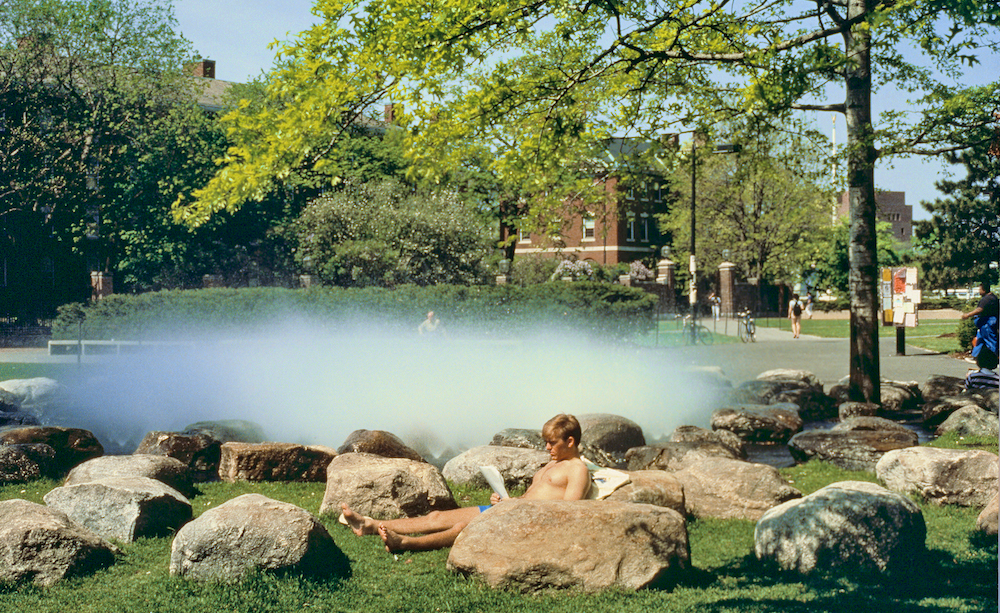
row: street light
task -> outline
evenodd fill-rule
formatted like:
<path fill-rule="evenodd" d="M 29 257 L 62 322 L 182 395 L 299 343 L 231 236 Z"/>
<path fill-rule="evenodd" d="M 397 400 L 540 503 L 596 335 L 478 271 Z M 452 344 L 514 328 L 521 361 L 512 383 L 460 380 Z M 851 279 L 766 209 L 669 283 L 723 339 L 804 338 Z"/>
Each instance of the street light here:
<path fill-rule="evenodd" d="M 693 319 L 697 317 L 696 306 L 697 299 L 696 278 L 697 267 L 696 252 L 696 183 L 697 135 L 692 140 L 691 189 L 690 232 L 690 249 L 689 270 L 690 274 L 689 287 L 689 302 Z M 742 149 L 741 144 L 717 144 L 712 150 L 712 153 L 737 153 Z"/>

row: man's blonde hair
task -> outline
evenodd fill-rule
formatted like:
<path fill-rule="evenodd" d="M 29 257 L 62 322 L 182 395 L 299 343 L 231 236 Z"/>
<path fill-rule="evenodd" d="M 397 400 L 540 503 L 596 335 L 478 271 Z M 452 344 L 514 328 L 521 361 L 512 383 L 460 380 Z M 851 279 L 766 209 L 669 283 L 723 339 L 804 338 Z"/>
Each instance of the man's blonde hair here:
<path fill-rule="evenodd" d="M 571 436 L 578 447 L 581 441 L 581 427 L 579 422 L 575 416 L 567 414 L 559 414 L 546 422 L 542 429 L 543 436 L 547 438 L 556 437 L 562 440 L 566 440 Z"/>

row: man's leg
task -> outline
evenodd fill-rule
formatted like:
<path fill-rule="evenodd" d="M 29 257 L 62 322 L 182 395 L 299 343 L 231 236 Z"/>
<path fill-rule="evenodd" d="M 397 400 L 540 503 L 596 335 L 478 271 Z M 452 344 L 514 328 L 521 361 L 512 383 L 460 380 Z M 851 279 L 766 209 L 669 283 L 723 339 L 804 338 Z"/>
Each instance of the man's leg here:
<path fill-rule="evenodd" d="M 396 547 L 401 535 L 418 534 L 428 535 L 419 538 L 422 545 L 418 549 L 432 549 L 450 546 L 459 533 L 469 521 L 481 513 L 479 507 L 475 506 L 442 511 L 436 511 L 424 516 L 381 521 L 354 512 L 345 504 L 341 504 L 345 521 L 356 535 L 380 534 L 389 548 L 391 540 L 394 550 L 410 547 Z M 408 542 L 416 539 L 404 539 Z M 437 539 L 429 539 L 435 535 Z"/>

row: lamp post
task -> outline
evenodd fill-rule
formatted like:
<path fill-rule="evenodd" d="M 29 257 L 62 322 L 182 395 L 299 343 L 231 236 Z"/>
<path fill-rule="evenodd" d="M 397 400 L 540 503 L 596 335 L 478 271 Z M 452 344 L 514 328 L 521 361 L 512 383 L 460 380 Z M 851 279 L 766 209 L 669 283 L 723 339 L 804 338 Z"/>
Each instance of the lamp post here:
<path fill-rule="evenodd" d="M 689 287 L 689 303 L 693 320 L 697 318 L 696 306 L 697 300 L 697 281 L 696 276 L 697 270 L 696 247 L 696 185 L 697 175 L 696 171 L 697 151 L 697 135 L 692 140 L 691 181 L 690 236 L 690 247 L 689 270 L 690 274 Z M 712 149 L 712 153 L 738 153 L 741 149 L 740 144 L 718 144 Z"/>

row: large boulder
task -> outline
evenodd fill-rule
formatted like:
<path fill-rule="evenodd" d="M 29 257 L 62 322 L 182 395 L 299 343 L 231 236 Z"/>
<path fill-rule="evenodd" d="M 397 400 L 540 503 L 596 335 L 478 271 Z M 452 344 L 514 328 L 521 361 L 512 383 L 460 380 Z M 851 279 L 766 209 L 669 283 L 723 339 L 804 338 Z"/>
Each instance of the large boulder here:
<path fill-rule="evenodd" d="M 935 504 L 951 504 L 975 507 L 984 507 L 998 490 L 998 455 L 980 450 L 942 449 L 930 447 L 916 447 L 888 452 L 876 465 L 876 475 L 891 490 L 906 494 L 915 492 Z"/>
<path fill-rule="evenodd" d="M 50 446 L 43 444 L 16 444 L 14 445 L 0 445 L 0 484 L 15 483 L 24 483 L 55 474 L 55 452 Z"/>
<path fill-rule="evenodd" d="M 856 417 L 876 417 L 880 411 L 880 405 L 870 402 L 848 401 L 840 404 L 838 408 L 838 415 L 839 419 L 844 420 Z"/>
<path fill-rule="evenodd" d="M 544 450 L 546 444 L 544 439 L 540 430 L 508 428 L 501 431 L 494 435 L 490 445 L 497 446 Z"/>
<path fill-rule="evenodd" d="M 43 413 L 48 406 L 59 401 L 65 393 L 64 387 L 55 380 L 44 377 L 25 379 L 16 379 L 0 381 L 0 392 L 18 409 L 37 414 Z"/>
<path fill-rule="evenodd" d="M 0 581 L 14 583 L 30 581 L 39 586 L 51 586 L 65 577 L 88 574 L 112 564 L 118 549 L 91 531 L 73 522 L 63 513 L 26 500 L 14 499 L 0 502 Z"/>
<path fill-rule="evenodd" d="M 172 542 L 169 568 L 170 574 L 200 581 L 234 582 L 254 571 L 275 571 L 316 576 L 347 575 L 348 562 L 323 525 L 308 512 L 292 504 L 277 501 L 258 494 L 244 494 L 206 512 L 181 528 Z"/>
<path fill-rule="evenodd" d="M 219 477 L 224 481 L 230 482 L 241 481 L 252 481 L 256 482 L 273 481 L 318 482 L 326 480 L 326 467 L 338 454 L 331 448 L 319 446 L 306 446 L 289 443 L 256 443 L 226 442 L 221 447 L 221 455 L 219 467 Z"/>
<path fill-rule="evenodd" d="M 675 429 L 670 438 L 670 442 L 713 443 L 718 443 L 731 450 L 738 459 L 747 459 L 745 442 L 735 433 L 725 430 L 712 430 L 683 424 Z"/>
<path fill-rule="evenodd" d="M 635 471 L 627 471 L 629 482 L 615 489 L 605 500 L 609 500 L 633 503 L 648 504 L 670 508 L 682 514 L 686 513 L 685 501 L 683 488 L 679 480 L 671 473 L 661 470 L 639 470 Z"/>
<path fill-rule="evenodd" d="M 50 446 L 55 452 L 55 458 L 53 464 L 53 469 L 63 475 L 81 462 L 104 455 L 104 448 L 91 431 L 81 429 L 47 426 L 36 426 L 11 429 L 0 433 L 0 442 L 11 445 L 22 444 L 44 444 Z"/>
<path fill-rule="evenodd" d="M 191 435 L 174 432 L 152 431 L 146 434 L 136 449 L 134 454 L 151 454 L 171 457 L 179 460 L 191 468 L 193 477 L 196 482 L 212 481 L 218 479 L 218 473 L 222 444 L 219 440 L 205 434 L 195 434 Z"/>
<path fill-rule="evenodd" d="M 961 393 L 964 389 L 964 379 L 959 377 L 940 375 L 932 375 L 922 384 L 919 387 L 921 395 L 925 403 L 932 403 L 942 397 L 955 395 Z"/>
<path fill-rule="evenodd" d="M 935 432 L 938 436 L 953 432 L 960 436 L 972 436 L 997 438 L 1000 433 L 1000 418 L 995 414 L 977 406 L 965 406 L 955 411 L 943 422 L 937 428 Z"/>
<path fill-rule="evenodd" d="M 734 459 L 740 459 L 730 446 L 718 442 L 710 441 L 698 442 L 670 442 L 633 448 L 626 455 L 627 468 L 632 471 L 647 470 L 663 470 L 672 471 L 679 470 L 689 464 L 698 462 L 707 458 L 716 457 Z"/>
<path fill-rule="evenodd" d="M 181 431 L 187 435 L 197 435 L 202 434 L 215 439 L 223 443 L 228 442 L 259 443 L 267 440 L 262 427 L 254 422 L 246 420 L 231 419 L 229 420 L 201 421 L 188 425 Z"/>
<path fill-rule="evenodd" d="M 711 414 L 711 426 L 713 430 L 725 430 L 735 434 L 744 441 L 752 442 L 785 443 L 796 433 L 802 430 L 803 422 L 795 405 L 788 403 L 772 405 L 743 405 L 718 409 Z"/>
<path fill-rule="evenodd" d="M 687 514 L 698 517 L 711 517 L 727 519 L 758 519 L 764 512 L 781 503 L 802 496 L 801 492 L 789 485 L 776 469 L 771 466 L 723 458 L 708 458 L 672 473 L 683 487 Z"/>
<path fill-rule="evenodd" d="M 532 449 L 486 445 L 474 447 L 451 459 L 444 465 L 443 476 L 448 480 L 457 484 L 467 484 L 479 487 L 489 487 L 479 469 L 480 466 L 492 466 L 498 469 L 508 490 L 517 487 L 526 487 L 530 484 L 535 473 L 550 461 L 550 455 L 546 452 Z"/>
<path fill-rule="evenodd" d="M 17 410 L 11 411 L 0 411 L 0 428 L 9 427 L 37 426 L 41 425 L 41 421 L 33 413 Z"/>
<path fill-rule="evenodd" d="M 988 536 L 998 537 L 998 514 L 1000 514 L 1000 501 L 998 501 L 998 494 L 995 493 L 978 517 L 976 524 L 976 531 Z"/>
<path fill-rule="evenodd" d="M 765 513 L 758 522 L 754 532 L 755 554 L 758 559 L 775 564 L 779 569 L 806 574 L 838 570 L 859 573 L 890 570 L 910 563 L 925 551 L 926 527 L 919 507 L 906 497 L 869 482 L 847 481 L 832 484 L 800 499 L 786 502 Z"/>
<path fill-rule="evenodd" d="M 77 466 L 67 475 L 64 486 L 78 485 L 107 478 L 128 477 L 144 477 L 158 480 L 187 497 L 193 496 L 196 492 L 193 486 L 192 472 L 189 466 L 174 458 L 149 454 L 134 454 L 122 456 L 104 456 L 89 460 Z"/>
<path fill-rule="evenodd" d="M 805 389 L 810 389 L 821 392 L 823 391 L 823 384 L 816 375 L 809 371 L 793 369 L 773 369 L 760 373 L 755 380 L 764 381 L 772 381 L 788 383 L 793 383 L 798 387 Z"/>
<path fill-rule="evenodd" d="M 389 432 L 378 430 L 366 430 L 362 429 L 352 432 L 337 450 L 338 454 L 351 453 L 367 453 L 392 458 L 402 458 L 417 461 L 424 461 L 423 457 L 417 452 L 405 444 L 396 436 Z"/>
<path fill-rule="evenodd" d="M 581 428 L 581 439 L 580 452 L 586 457 L 601 466 L 619 468 L 624 466 L 626 452 L 631 448 L 645 445 L 645 438 L 640 426 L 627 418 L 616 415 L 601 413 L 577 415 Z"/>
<path fill-rule="evenodd" d="M 866 471 L 874 471 L 876 463 L 889 451 L 918 445 L 918 434 L 912 431 L 888 430 L 869 431 L 865 430 L 839 431 L 809 430 L 795 435 L 789 442 L 789 449 L 796 462 L 805 462 L 811 459 L 817 459 L 847 470 Z"/>
<path fill-rule="evenodd" d="M 192 518 L 192 508 L 189 500 L 176 490 L 157 480 L 145 477 L 110 477 L 102 479 L 53 489 L 43 497 L 47 506 L 65 513 L 69 518 L 104 538 L 128 543 L 140 538 L 164 536 L 175 531 Z"/>
<path fill-rule="evenodd" d="M 665 507 L 609 501 L 539 501 L 511 500 L 496 506 L 474 518 L 458 536 L 448 558 L 447 567 L 451 570 L 478 577 L 492 587 L 531 592 L 552 588 L 579 588 L 589 592 L 610 588 L 634 590 L 677 578 L 691 563 L 685 520 L 679 513 Z"/>
<path fill-rule="evenodd" d="M 363 453 L 346 453 L 338 456 L 331 461 L 327 469 L 327 484 L 319 513 L 341 513 L 341 503 L 346 503 L 356 512 L 380 519 L 387 519 L 425 515 L 432 511 L 457 508 L 457 504 L 440 471 L 429 463 L 397 458 L 389 458 Z"/>
<path fill-rule="evenodd" d="M 882 380 L 880 387 L 880 395 L 881 403 L 879 411 L 880 416 L 911 413 L 917 409 L 923 400 L 916 382 L 907 382 Z M 829 394 L 838 405 L 850 401 L 849 394 L 849 385 L 846 378 L 829 389 Z"/>

